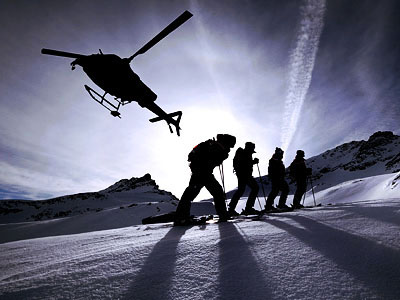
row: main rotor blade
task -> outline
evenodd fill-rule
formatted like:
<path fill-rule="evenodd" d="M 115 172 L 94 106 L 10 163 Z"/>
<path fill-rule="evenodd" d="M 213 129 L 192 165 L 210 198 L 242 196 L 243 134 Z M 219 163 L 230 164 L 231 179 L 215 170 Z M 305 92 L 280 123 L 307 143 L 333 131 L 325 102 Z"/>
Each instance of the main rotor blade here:
<path fill-rule="evenodd" d="M 131 62 L 133 58 L 140 54 L 143 54 L 164 38 L 169 34 L 176 29 L 193 16 L 189 11 L 185 11 L 158 34 L 134 54 L 130 57 L 128 59 L 129 62 Z"/>
<path fill-rule="evenodd" d="M 47 49 L 43 48 L 41 51 L 42 54 L 58 56 L 65 57 L 74 58 L 78 58 L 83 57 L 86 55 L 72 53 L 55 50 Z"/>

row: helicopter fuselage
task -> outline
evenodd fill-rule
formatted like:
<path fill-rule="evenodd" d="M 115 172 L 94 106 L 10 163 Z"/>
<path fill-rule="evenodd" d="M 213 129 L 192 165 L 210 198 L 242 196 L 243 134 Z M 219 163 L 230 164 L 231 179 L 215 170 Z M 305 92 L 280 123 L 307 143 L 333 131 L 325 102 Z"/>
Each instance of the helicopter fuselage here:
<path fill-rule="evenodd" d="M 72 67 L 79 64 L 92 81 L 106 92 L 115 97 L 121 99 L 122 102 L 128 102 L 135 101 L 139 103 L 143 108 L 147 103 L 156 101 L 157 96 L 151 89 L 142 82 L 140 78 L 131 68 L 128 60 L 120 58 L 120 57 L 114 54 L 91 54 L 93 55 L 83 56 L 78 58 L 71 63 Z"/>
<path fill-rule="evenodd" d="M 103 96 L 87 85 L 84 86 L 90 97 L 111 112 L 114 117 L 120 117 L 119 106 L 135 101 L 142 107 L 146 108 L 158 116 L 149 120 L 151 122 L 166 121 L 172 134 L 171 124 L 175 126 L 178 137 L 180 133 L 180 123 L 182 112 L 178 111 L 171 113 L 167 113 L 155 103 L 157 96 L 151 89 L 142 82 L 140 78 L 130 67 L 130 62 L 137 56 L 146 52 L 193 16 L 189 11 L 185 11 L 162 30 L 147 43 L 132 55 L 127 58 L 121 58 L 114 54 L 103 54 L 100 49 L 100 54 L 87 55 L 43 48 L 41 54 L 72 58 L 76 59 L 71 64 L 73 70 L 76 65 L 80 65 L 91 80 L 105 92 Z M 115 96 L 114 103 L 105 98 L 107 94 Z"/>

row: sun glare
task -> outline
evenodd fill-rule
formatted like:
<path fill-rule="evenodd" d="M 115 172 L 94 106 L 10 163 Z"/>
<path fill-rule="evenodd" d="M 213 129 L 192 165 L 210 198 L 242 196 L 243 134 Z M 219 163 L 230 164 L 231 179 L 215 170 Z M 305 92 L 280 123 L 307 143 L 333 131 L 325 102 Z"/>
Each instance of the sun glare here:
<path fill-rule="evenodd" d="M 175 138 L 165 131 L 160 131 L 160 133 L 153 141 L 152 151 L 151 155 L 152 165 L 157 166 L 157 180 L 163 188 L 171 190 L 176 196 L 180 197 L 190 178 L 190 170 L 188 166 L 187 157 L 192 148 L 201 142 L 214 137 L 220 133 L 227 133 L 238 137 L 244 135 L 244 129 L 239 119 L 227 110 L 222 110 L 221 108 L 211 107 L 206 108 L 202 107 L 190 107 L 184 109 L 184 113 L 181 121 L 182 132 L 181 136 Z M 238 184 L 233 176 L 226 176 L 225 187 L 233 188 Z M 226 174 L 232 174 L 232 164 L 231 161 L 224 164 Z M 195 199 L 203 199 L 211 196 L 205 190 Z M 219 171 L 217 169 L 213 170 L 217 180 L 221 182 Z M 231 151 L 230 157 L 234 154 Z"/>
<path fill-rule="evenodd" d="M 185 118 L 182 122 L 182 126 L 185 132 L 189 133 L 192 138 L 201 137 L 209 138 L 215 136 L 219 133 L 228 133 L 236 136 L 238 135 L 242 135 L 243 129 L 240 121 L 232 115 L 229 111 L 216 108 L 204 108 L 194 107 L 196 108 L 185 109 Z"/>

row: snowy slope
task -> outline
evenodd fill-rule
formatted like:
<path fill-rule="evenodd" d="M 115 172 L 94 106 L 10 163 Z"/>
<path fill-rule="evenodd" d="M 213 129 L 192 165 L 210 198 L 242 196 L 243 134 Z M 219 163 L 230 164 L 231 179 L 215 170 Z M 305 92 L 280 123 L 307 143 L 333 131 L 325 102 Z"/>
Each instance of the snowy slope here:
<path fill-rule="evenodd" d="M 143 218 L 154 215 L 169 212 L 176 210 L 178 199 L 170 193 L 159 189 L 157 185 L 150 175 L 147 174 L 139 178 L 124 179 L 103 190 L 98 192 L 70 195 L 42 201 L 20 200 L 0 200 L 0 243 L 33 238 L 71 234 L 118 228 L 139 224 Z M 211 202 L 193 203 L 191 213 L 199 215 L 216 213 Z"/>
<path fill-rule="evenodd" d="M 333 205 L 344 203 L 374 200 L 378 199 L 383 200 L 388 200 L 400 198 L 400 171 L 399 173 L 380 175 L 357 179 L 347 181 L 319 192 L 315 191 L 314 196 L 311 189 L 306 192 L 304 200 L 304 205 L 308 206 L 312 206 L 320 204 L 325 205 Z M 241 212 L 245 207 L 247 199 L 247 196 L 241 197 L 235 211 Z M 259 209 L 265 206 L 265 200 L 263 196 L 259 196 L 255 204 L 255 208 Z M 287 203 L 292 203 L 293 195 L 289 195 L 288 198 Z M 279 197 L 277 197 L 274 203 L 278 202 Z"/>
<path fill-rule="evenodd" d="M 391 132 L 380 132 L 378 131 L 369 137 L 368 141 L 354 141 L 347 143 L 341 145 L 316 156 L 306 159 L 306 165 L 313 170 L 311 179 L 313 183 L 314 191 L 320 191 L 344 182 L 377 175 L 392 174 L 400 171 L 400 136 L 395 135 Z M 259 196 L 263 198 L 263 188 L 266 195 L 271 191 L 271 184 L 267 175 L 261 177 L 263 184 L 260 184 Z M 286 177 L 290 187 L 290 194 L 293 195 L 296 189 L 295 182 L 288 176 Z M 227 192 L 229 198 L 231 198 L 235 190 Z M 254 170 L 253 174 L 256 178 L 258 183 L 260 179 Z M 249 194 L 250 190 L 246 189 L 245 196 Z M 308 191 L 312 185 L 308 182 Z M 261 166 L 261 169 L 266 168 L 269 166 Z M 290 173 L 287 167 L 287 176 Z M 210 201 L 211 199 L 205 200 Z"/>
<path fill-rule="evenodd" d="M 399 173 L 375 176 L 348 181 L 322 191 L 316 193 L 315 196 L 319 203 L 325 204 L 333 204 L 371 200 L 378 199 L 382 200 L 399 198 L 400 180 L 400 171 Z M 312 193 L 308 192 L 306 195 L 306 205 L 313 205 Z"/>
<path fill-rule="evenodd" d="M 315 199 L 322 207 L 266 216 L 260 221 L 241 219 L 226 223 L 187 227 L 173 227 L 169 224 L 139 225 L 142 218 L 156 213 L 175 210 L 177 199 L 168 192 L 160 191 L 150 175 L 121 181 L 100 192 L 67 196 L 43 201 L 0 201 L 0 299 L 247 299 L 400 299 L 400 201 L 399 138 L 387 133 L 375 133 L 368 141 L 354 142 L 340 146 L 308 160 L 314 171 Z M 193 204 L 192 214 L 214 213 L 214 209 L 208 200 Z M 305 205 L 313 205 L 314 199 L 311 190 L 306 193 Z M 238 212 L 244 205 L 246 198 L 242 198 L 238 205 Z M 264 199 L 261 192 L 259 199 L 263 207 Z"/>
<path fill-rule="evenodd" d="M 340 200 L 339 204 L 272 215 L 259 221 L 237 220 L 233 222 L 190 227 L 173 227 L 169 224 L 137 225 L 123 228 L 60 236 L 28 239 L 0 244 L 0 299 L 242 299 L 400 299 L 400 198 L 399 173 L 371 177 L 356 182 L 351 181 L 317 193 L 319 199 Z"/>
<path fill-rule="evenodd" d="M 391 132 L 376 132 L 366 141 L 355 141 L 347 143 L 325 152 L 320 155 L 307 159 L 305 163 L 313 169 L 313 182 L 317 191 L 328 188 L 349 180 L 363 178 L 377 175 L 395 173 L 400 171 L 400 136 L 396 136 Z"/>

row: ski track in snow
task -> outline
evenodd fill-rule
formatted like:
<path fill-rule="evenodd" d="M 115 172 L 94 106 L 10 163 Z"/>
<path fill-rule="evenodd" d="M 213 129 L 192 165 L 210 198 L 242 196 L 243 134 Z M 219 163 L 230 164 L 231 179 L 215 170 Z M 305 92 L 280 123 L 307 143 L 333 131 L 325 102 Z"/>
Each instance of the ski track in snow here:
<path fill-rule="evenodd" d="M 272 215 L 260 221 L 237 220 L 233 222 L 190 227 L 173 227 L 169 224 L 142 225 L 102 231 L 63 236 L 49 237 L 0 244 L 0 299 L 263 299 L 400 299 L 400 237 L 398 233 L 400 225 L 400 199 L 381 200 L 343 204 Z"/>

